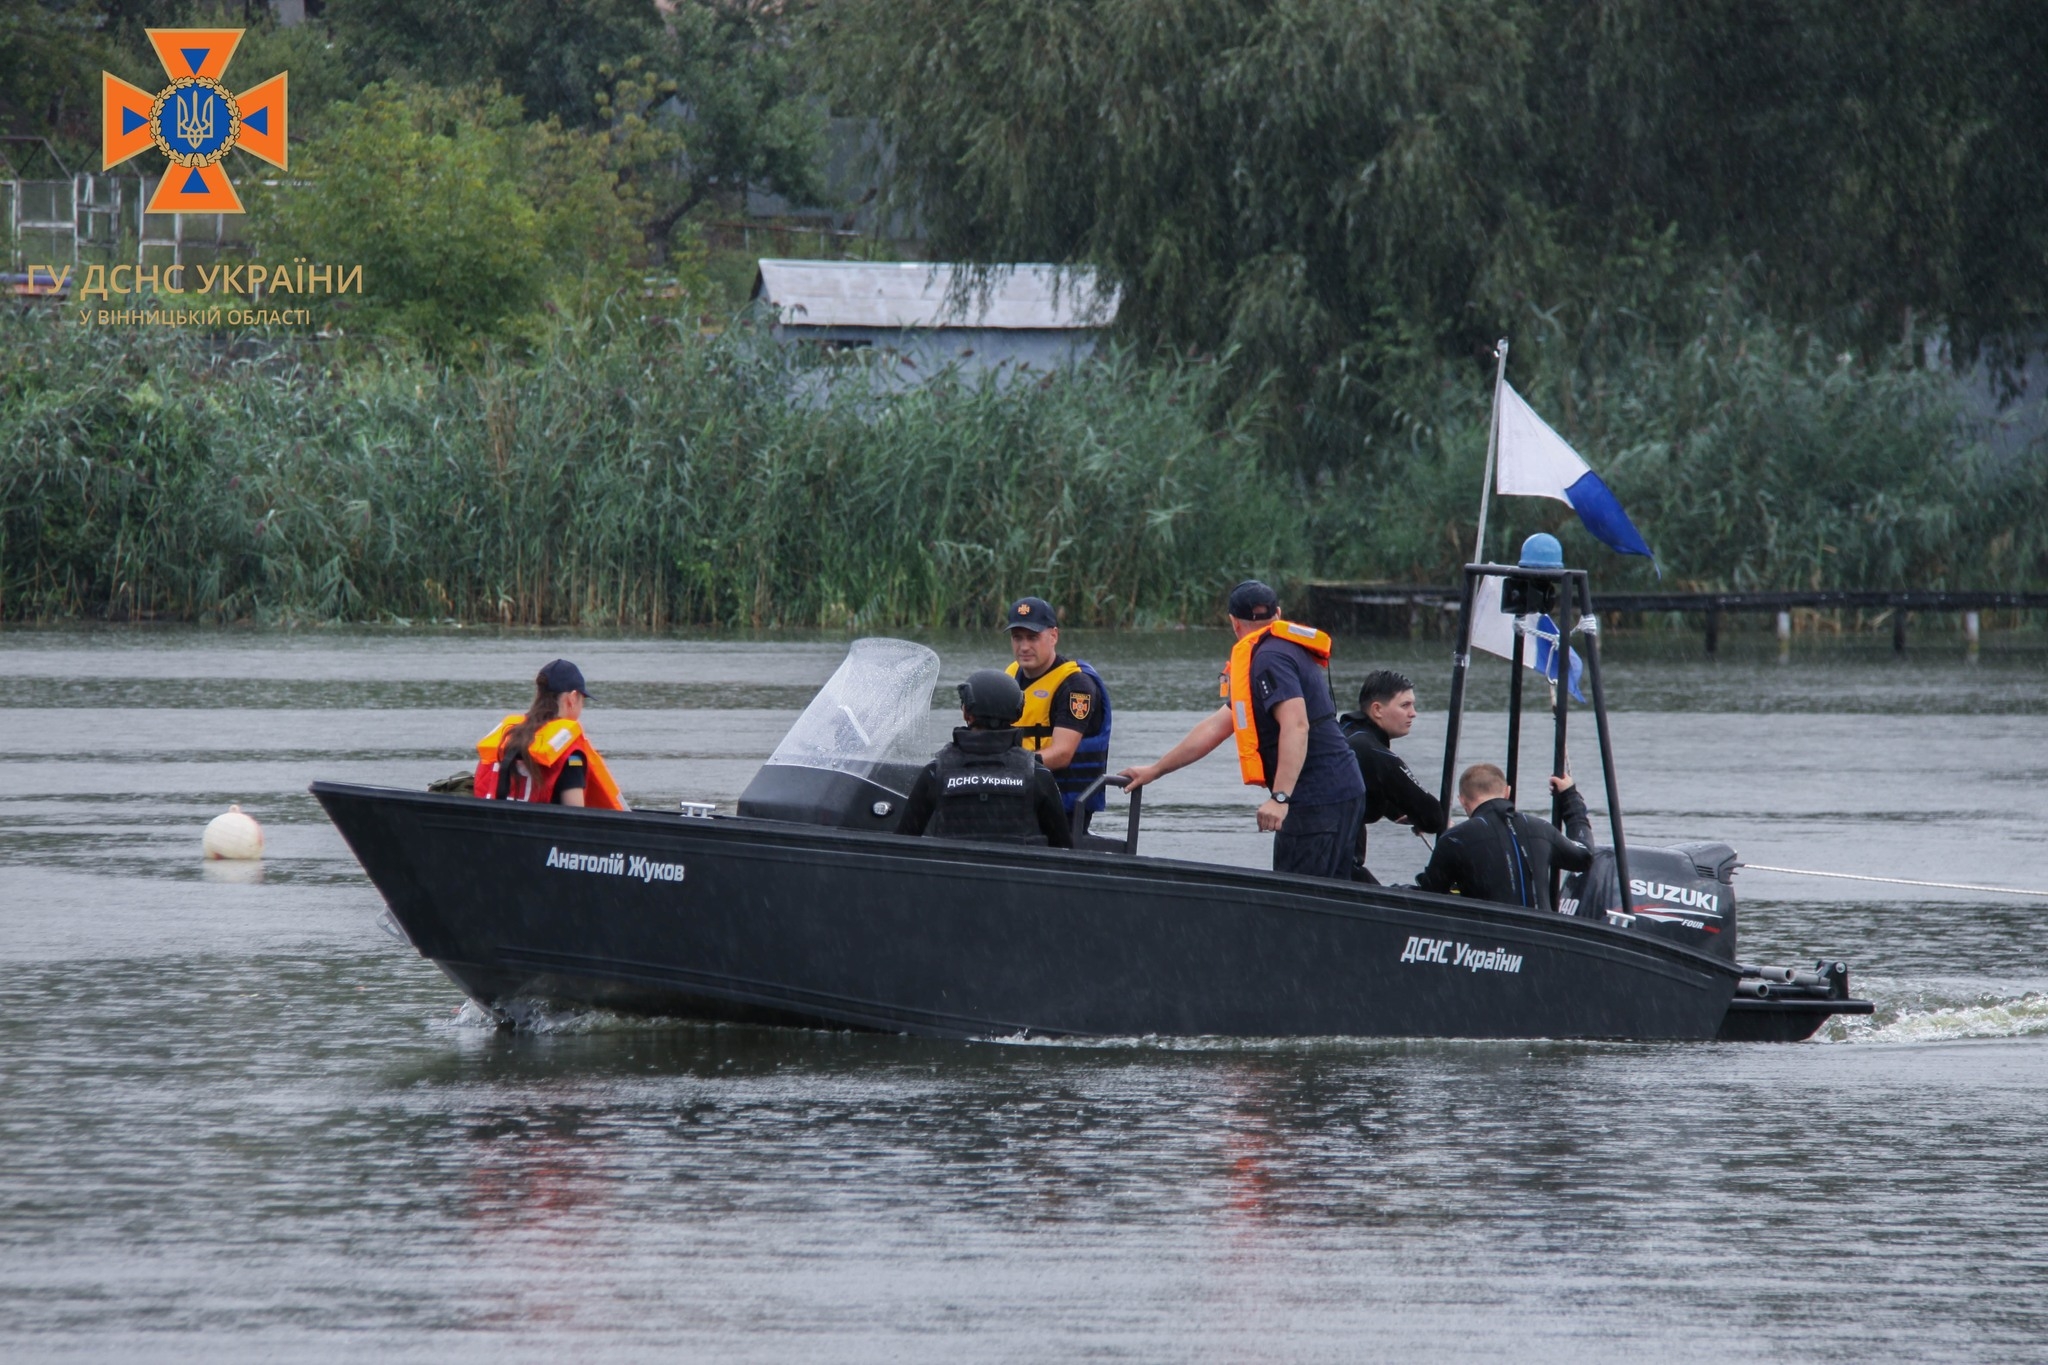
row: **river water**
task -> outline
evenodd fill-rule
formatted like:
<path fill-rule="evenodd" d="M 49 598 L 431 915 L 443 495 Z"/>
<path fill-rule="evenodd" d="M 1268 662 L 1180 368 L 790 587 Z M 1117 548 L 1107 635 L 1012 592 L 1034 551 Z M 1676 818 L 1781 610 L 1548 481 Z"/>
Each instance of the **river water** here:
<path fill-rule="evenodd" d="M 974 1045 L 560 1014 L 521 1034 L 487 1028 L 439 973 L 377 927 L 381 903 L 304 789 L 315 776 L 416 786 L 451 772 L 547 657 L 576 658 L 599 696 L 585 720 L 635 802 L 732 801 L 843 650 L 843 640 L 570 640 L 467 633 L 10 632 L 0 646 L 14 700 L 0 761 L 0 1354 L 9 1359 L 792 1360 L 2043 1359 L 2048 1345 L 2048 901 L 1743 872 L 1743 955 L 1763 962 L 1841 955 L 1880 1014 L 1799 1046 L 1233 1040 Z M 2048 889 L 2048 653 L 2025 636 L 1991 638 L 1980 664 L 1930 637 L 1903 663 L 1853 644 L 1703 661 L 1691 640 L 1619 637 L 1609 649 L 1632 839 L 1726 838 L 1757 863 Z M 1118 757 L 1152 758 L 1212 703 L 1221 636 L 1194 632 L 1080 641 L 1116 688 Z M 1249 864 L 1269 856 L 1226 754 L 1147 793 L 1146 851 Z M 1410 667 L 1429 715 L 1403 749 L 1430 783 L 1440 763 L 1443 647 L 1356 641 L 1340 648 L 1339 682 L 1353 687 L 1368 661 Z M 234 800 L 266 822 L 270 854 L 260 870 L 201 863 L 200 828 Z M 1503 690 L 1495 668 L 1480 680 L 1464 758 L 1498 757 Z M 1382 877 L 1412 875 L 1427 850 L 1398 832 L 1374 840 Z M 992 640 L 938 639 L 949 679 L 997 658 Z M 1582 779 L 1594 770 L 1589 725 L 1573 748 Z"/>

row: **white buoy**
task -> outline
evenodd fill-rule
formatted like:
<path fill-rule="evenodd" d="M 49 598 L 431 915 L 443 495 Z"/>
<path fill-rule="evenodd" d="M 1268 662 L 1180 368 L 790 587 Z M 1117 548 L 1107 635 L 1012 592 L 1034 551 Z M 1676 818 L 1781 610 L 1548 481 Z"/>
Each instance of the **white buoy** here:
<path fill-rule="evenodd" d="M 207 858 L 219 860 L 259 860 L 263 857 L 264 836 L 260 824 L 242 811 L 237 803 L 226 812 L 214 818 L 206 828 L 203 838 L 203 850 Z"/>

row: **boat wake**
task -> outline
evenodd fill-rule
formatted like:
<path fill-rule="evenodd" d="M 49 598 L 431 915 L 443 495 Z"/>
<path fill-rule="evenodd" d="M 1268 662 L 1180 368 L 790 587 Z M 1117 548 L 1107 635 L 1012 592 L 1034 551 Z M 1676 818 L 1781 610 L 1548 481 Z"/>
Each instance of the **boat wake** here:
<path fill-rule="evenodd" d="M 1117 1050 L 1140 1049 L 1195 1052 L 1260 1050 L 1276 1047 L 1297 1050 L 1319 1042 L 1356 1042 L 1360 1040 L 1322 1039 L 1303 1037 L 1268 1038 L 1215 1035 L 1053 1036 L 1022 1033 L 982 1036 L 974 1042 L 1009 1047 L 1030 1047 L 1081 1050 Z"/>
<path fill-rule="evenodd" d="M 704 1021 L 678 1017 L 625 1014 L 600 1008 L 572 1006 L 550 1001 L 519 999 L 506 1002 L 499 1015 L 467 999 L 449 1021 L 450 1028 L 496 1032 L 508 1026 L 518 1033 L 542 1035 L 577 1035 L 715 1028 Z"/>
<path fill-rule="evenodd" d="M 1866 1017 L 1836 1016 L 1816 1036 L 1816 1041 L 1831 1043 L 1909 1043 L 1975 1039 L 2016 1038 L 2048 1034 L 2048 994 L 2030 992 L 2012 999 L 1989 1001 L 1980 998 L 1972 1003 L 1898 1005 L 1881 1003 L 1876 1013 Z"/>
<path fill-rule="evenodd" d="M 2048 1036 L 2048 992 L 2030 992 L 2001 1001 L 1980 993 L 1968 1000 L 1944 1001 L 1925 991 L 1912 1000 L 1885 1001 L 1880 987 L 1878 1010 L 1871 1016 L 1836 1016 L 1814 1036 L 1814 1042 L 1852 1044 L 1876 1043 L 1891 1044 Z M 1066 1038 L 1013 1034 L 987 1037 L 978 1041 L 1002 1046 L 1108 1050 L 1128 1049 L 1189 1052 L 1300 1051 L 1321 1047 L 1342 1050 L 1362 1047 L 1471 1045 L 1485 1047 L 1508 1043 L 1521 1047 L 1539 1041 L 1570 1047 L 1607 1046 L 1599 1043 L 1534 1040 L 1441 1039 L 1415 1040 L 1363 1037 L 1299 1037 L 1157 1036 Z"/>
<path fill-rule="evenodd" d="M 1045 1048 L 1084 1051 L 1121 1050 L 1203 1053 L 1259 1053 L 1264 1052 L 1301 1053 L 1325 1050 L 1347 1054 L 1366 1047 L 1379 1052 L 1414 1049 L 1529 1047 L 1554 1045 L 1575 1048 L 1625 1046 L 1601 1041 L 1444 1037 L 1410 1038 L 1368 1035 L 1283 1035 L 1279 1036 L 1185 1035 L 1077 1036 L 1059 1037 L 1029 1034 L 985 1035 L 974 1042 L 1007 1047 Z"/>
<path fill-rule="evenodd" d="M 1814 1042 L 1836 1044 L 1913 1043 L 2048 1036 L 2048 993 L 2032 992 L 2009 999 L 1946 1003 L 1924 998 L 1910 1002 L 1881 1003 L 1875 1015 L 1835 1017 L 1815 1036 Z M 521 999 L 508 1002 L 499 1016 L 469 1000 L 442 1024 L 450 1029 L 496 1032 L 507 1027 L 516 1033 L 541 1036 L 570 1036 L 698 1030 L 730 1027 L 683 1017 L 637 1015 L 541 1000 Z M 1382 1047 L 1405 1040 L 1355 1037 L 1274 1037 L 1192 1036 L 1058 1037 L 1012 1034 L 983 1037 L 978 1042 L 1003 1046 L 1095 1051 L 1231 1052 L 1349 1050 L 1365 1045 Z M 1435 1039 L 1435 1045 L 1464 1041 L 1486 1046 L 1503 1040 Z"/>

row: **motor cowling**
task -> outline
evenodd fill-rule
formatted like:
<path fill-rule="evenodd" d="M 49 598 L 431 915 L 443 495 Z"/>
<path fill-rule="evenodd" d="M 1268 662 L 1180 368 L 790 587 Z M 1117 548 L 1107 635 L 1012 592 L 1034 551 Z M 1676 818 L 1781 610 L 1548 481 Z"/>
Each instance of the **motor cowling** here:
<path fill-rule="evenodd" d="M 736 809 L 742 817 L 778 820 L 881 832 L 897 832 L 907 808 L 907 794 L 922 769 L 908 764 L 878 763 L 859 773 L 770 763 L 761 768 L 741 795 Z"/>
<path fill-rule="evenodd" d="M 1640 846 L 1630 842 L 1628 849 L 1631 883 L 1628 907 L 1623 906 L 1612 848 L 1597 848 L 1591 868 L 1566 879 L 1559 902 L 1559 912 L 1589 918 L 1607 917 L 1610 922 L 1667 939 L 1732 962 L 1737 955 L 1736 900 L 1732 879 L 1738 863 L 1736 851 L 1724 842 L 1698 842 L 1665 847 Z"/>

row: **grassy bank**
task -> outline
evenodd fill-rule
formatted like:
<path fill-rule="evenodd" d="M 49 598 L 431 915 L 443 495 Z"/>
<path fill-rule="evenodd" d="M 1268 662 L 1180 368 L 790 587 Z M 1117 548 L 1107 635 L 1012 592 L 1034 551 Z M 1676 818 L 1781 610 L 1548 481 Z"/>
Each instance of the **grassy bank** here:
<path fill-rule="evenodd" d="M 603 322 L 561 333 L 534 359 L 466 374 L 360 355 L 344 368 L 310 347 L 236 359 L 202 339 L 121 338 L 49 318 L 0 324 L 0 610 L 9 619 L 96 616 L 202 619 L 450 619 L 661 628 L 674 623 L 855 626 L 993 621 L 1011 595 L 1040 591 L 1086 623 L 1152 622 L 1205 613 L 1237 575 L 1293 571 L 1284 500 L 1251 475 L 1256 449 L 1243 427 L 1208 425 L 1210 370 L 1147 370 L 1120 359 L 1059 382 L 993 391 L 942 384 L 882 403 L 856 382 L 800 402 L 817 384 L 777 347 L 743 331 L 710 340 L 674 328 Z"/>
<path fill-rule="evenodd" d="M 0 619 L 447 620 L 659 629 L 674 624 L 870 627 L 988 623 L 1015 594 L 1041 592 L 1088 625 L 1210 619 L 1230 583 L 1248 574 L 1448 581 L 1469 547 L 1486 418 L 1484 390 L 1447 382 L 1418 409 L 1408 441 L 1376 445 L 1341 475 L 1313 484 L 1278 474 L 1258 412 L 1219 418 L 1215 366 L 1141 364 L 1126 356 L 1004 393 L 946 382 L 880 401 L 861 383 L 821 384 L 821 374 L 743 327 L 720 337 L 607 318 L 561 331 L 530 358 L 463 371 L 300 343 L 228 348 L 207 337 L 122 336 L 52 316 L 0 319 Z M 1993 460 L 1960 423 L 1946 379 L 1916 371 L 1864 371 L 1752 320 L 1665 355 L 1646 349 L 1532 382 L 1530 395 L 1597 462 L 1660 554 L 1665 586 L 2036 586 L 2048 578 L 2048 462 L 2038 448 Z M 1497 553 L 1534 528 L 1563 531 L 1571 554 L 1618 586 L 1650 581 L 1651 569 L 1593 547 L 1560 504 L 1517 498 L 1496 504 Z"/>

